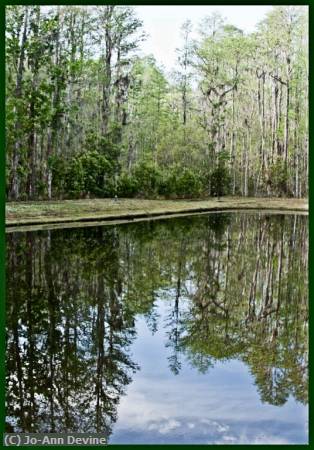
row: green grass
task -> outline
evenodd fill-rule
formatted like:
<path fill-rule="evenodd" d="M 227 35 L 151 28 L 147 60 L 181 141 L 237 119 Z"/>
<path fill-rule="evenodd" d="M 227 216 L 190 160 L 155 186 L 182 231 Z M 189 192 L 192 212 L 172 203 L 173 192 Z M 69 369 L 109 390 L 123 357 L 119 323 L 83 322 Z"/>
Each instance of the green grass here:
<path fill-rule="evenodd" d="M 215 198 L 204 200 L 155 200 L 133 199 L 95 199 L 52 201 L 22 202 L 10 202 L 6 204 L 6 226 L 12 226 L 69 222 L 76 222 L 103 219 L 101 220 L 126 219 L 174 214 L 198 212 L 214 210 L 240 209 L 300 211 L 306 212 L 308 209 L 307 199 L 259 198 L 222 197 L 219 201 Z"/>

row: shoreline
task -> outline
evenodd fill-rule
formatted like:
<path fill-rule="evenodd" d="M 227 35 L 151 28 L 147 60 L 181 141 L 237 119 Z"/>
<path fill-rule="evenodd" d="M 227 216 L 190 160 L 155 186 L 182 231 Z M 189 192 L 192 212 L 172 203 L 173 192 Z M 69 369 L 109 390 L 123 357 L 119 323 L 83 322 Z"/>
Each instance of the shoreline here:
<path fill-rule="evenodd" d="M 308 204 L 307 199 L 259 198 L 223 197 L 219 200 L 215 199 L 197 200 L 152 200 L 130 199 L 99 199 L 77 200 L 49 201 L 25 202 L 7 202 L 6 207 L 6 232 L 21 231 L 40 229 L 48 229 L 78 227 L 131 222 L 146 220 L 167 218 L 215 212 L 247 211 L 281 213 L 308 214 Z"/>

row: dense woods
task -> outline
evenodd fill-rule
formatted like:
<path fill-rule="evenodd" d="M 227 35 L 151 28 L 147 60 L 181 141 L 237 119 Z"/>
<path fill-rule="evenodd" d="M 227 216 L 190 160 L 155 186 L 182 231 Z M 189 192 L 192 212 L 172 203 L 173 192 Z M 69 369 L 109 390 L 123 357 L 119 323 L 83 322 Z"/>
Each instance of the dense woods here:
<path fill-rule="evenodd" d="M 161 327 L 166 332 L 162 344 L 166 349 L 163 357 L 168 359 L 168 370 L 178 375 L 186 360 L 201 373 L 211 372 L 218 361 L 241 360 L 249 369 L 263 403 L 280 406 L 293 399 L 307 405 L 308 329 L 307 275 L 308 229 L 306 217 L 293 215 L 259 215 L 226 213 L 112 227 L 98 227 L 68 230 L 8 234 L 7 307 L 7 383 L 6 394 L 8 426 L 14 424 L 15 431 L 44 432 L 78 431 L 83 432 L 98 431 L 109 437 L 117 417 L 118 404 L 139 365 L 132 352 L 132 345 L 138 334 L 136 323 L 138 317 L 144 317 L 152 334 Z M 158 307 L 162 303 L 166 320 L 160 320 Z M 204 389 L 204 398 L 211 395 Z"/>
<path fill-rule="evenodd" d="M 186 21 L 182 26 L 182 46 L 177 52 L 177 64 L 172 73 L 166 75 L 152 55 L 140 56 L 139 51 L 146 32 L 134 8 L 122 6 L 56 6 L 50 7 L 13 5 L 6 8 L 6 67 L 7 199 L 12 200 L 122 196 L 173 197 L 192 197 L 227 194 L 249 196 L 269 195 L 302 197 L 307 196 L 308 156 L 308 51 L 307 8 L 294 6 L 275 6 L 259 24 L 255 32 L 248 34 L 228 23 L 217 13 L 205 18 L 200 25 Z"/>

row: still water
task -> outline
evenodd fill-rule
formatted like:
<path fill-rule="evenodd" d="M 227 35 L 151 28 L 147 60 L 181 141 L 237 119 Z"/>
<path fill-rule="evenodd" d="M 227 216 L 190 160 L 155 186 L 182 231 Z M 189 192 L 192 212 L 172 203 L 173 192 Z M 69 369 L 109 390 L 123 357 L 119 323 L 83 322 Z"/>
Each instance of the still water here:
<path fill-rule="evenodd" d="M 111 226 L 7 234 L 7 353 L 6 430 L 34 432 L 102 432 L 110 443 L 227 443 L 308 443 L 308 286 L 307 282 L 308 220 L 307 216 L 232 212 Z"/>

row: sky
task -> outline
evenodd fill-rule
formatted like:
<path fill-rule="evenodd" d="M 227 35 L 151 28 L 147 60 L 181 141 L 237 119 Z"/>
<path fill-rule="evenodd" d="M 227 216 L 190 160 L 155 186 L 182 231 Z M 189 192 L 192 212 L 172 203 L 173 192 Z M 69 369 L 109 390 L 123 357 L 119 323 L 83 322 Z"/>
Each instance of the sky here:
<path fill-rule="evenodd" d="M 137 12 L 138 17 L 143 21 L 145 30 L 148 35 L 147 40 L 141 44 L 142 54 L 153 54 L 159 64 L 163 65 L 167 72 L 174 68 L 176 57 L 175 49 L 181 46 L 180 28 L 183 22 L 190 18 L 196 29 L 203 16 L 207 16 L 216 11 L 226 18 L 227 22 L 236 26 L 246 32 L 250 32 L 254 31 L 256 24 L 264 18 L 266 13 L 272 9 L 272 5 L 211 5 L 213 6 L 205 5 L 143 5 L 134 7 Z"/>

